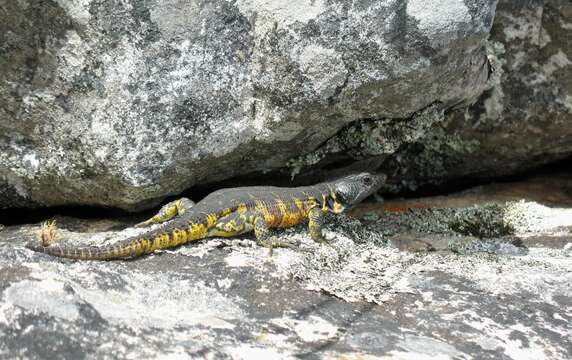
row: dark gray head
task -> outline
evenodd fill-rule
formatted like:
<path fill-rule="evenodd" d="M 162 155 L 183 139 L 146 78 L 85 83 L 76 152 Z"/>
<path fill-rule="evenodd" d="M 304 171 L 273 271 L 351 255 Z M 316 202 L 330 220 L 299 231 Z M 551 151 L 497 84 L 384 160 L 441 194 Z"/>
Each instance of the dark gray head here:
<path fill-rule="evenodd" d="M 346 207 L 350 207 L 359 203 L 363 200 L 377 191 L 385 182 L 388 177 L 384 174 L 373 174 L 365 172 L 362 173 L 354 174 L 339 178 L 330 183 L 339 201 Z"/>

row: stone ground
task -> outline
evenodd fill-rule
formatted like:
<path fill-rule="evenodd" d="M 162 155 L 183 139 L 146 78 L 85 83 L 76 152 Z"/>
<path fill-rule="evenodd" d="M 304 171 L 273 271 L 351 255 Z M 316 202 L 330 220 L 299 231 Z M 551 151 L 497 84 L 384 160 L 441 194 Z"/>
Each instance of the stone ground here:
<path fill-rule="evenodd" d="M 0 233 L 0 358 L 12 359 L 93 358 L 120 359 L 260 358 L 429 359 L 570 359 L 572 355 L 572 181 L 570 176 L 535 177 L 521 182 L 489 185 L 446 196 L 365 203 L 347 215 L 331 219 L 325 233 L 330 245 L 312 243 L 302 226 L 277 233 L 280 238 L 298 245 L 295 249 L 275 249 L 271 258 L 247 236 L 239 239 L 212 239 L 131 261 L 95 262 L 60 259 L 29 251 L 22 245 L 35 239 L 40 223 L 6 226 Z M 142 231 L 127 228 L 142 218 L 82 219 L 56 215 L 62 242 L 102 244 Z"/>

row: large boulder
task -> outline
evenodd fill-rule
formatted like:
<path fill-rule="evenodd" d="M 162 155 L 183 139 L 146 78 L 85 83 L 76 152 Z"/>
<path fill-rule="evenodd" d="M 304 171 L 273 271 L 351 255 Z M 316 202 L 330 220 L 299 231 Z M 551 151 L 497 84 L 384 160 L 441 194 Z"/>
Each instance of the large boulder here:
<path fill-rule="evenodd" d="M 524 1 L 501 0 L 498 5 L 489 45 L 489 56 L 493 70 L 488 88 L 474 106 L 447 114 L 443 122 L 426 132 L 420 141 L 402 148 L 396 162 L 390 166 L 397 174 L 393 177 L 415 187 L 420 184 L 439 183 L 453 179 L 481 179 L 501 176 L 523 171 L 569 157 L 572 153 L 572 3 L 566 0 Z"/>
<path fill-rule="evenodd" d="M 485 45 L 494 17 L 496 0 L 388 0 L 378 1 L 306 0 L 286 1 L 272 0 L 206 1 L 158 0 L 125 2 L 0 0 L 3 18 L 0 24 L 0 207 L 69 205 L 74 204 L 110 206 L 134 210 L 190 187 L 254 172 L 285 167 L 291 159 L 311 152 L 350 123 L 363 119 L 398 119 L 399 128 L 405 129 L 393 141 L 387 155 L 421 136 L 439 117 L 425 116 L 409 129 L 405 120 L 422 109 L 431 108 L 439 112 L 452 106 L 474 101 L 486 87 L 488 72 Z"/>

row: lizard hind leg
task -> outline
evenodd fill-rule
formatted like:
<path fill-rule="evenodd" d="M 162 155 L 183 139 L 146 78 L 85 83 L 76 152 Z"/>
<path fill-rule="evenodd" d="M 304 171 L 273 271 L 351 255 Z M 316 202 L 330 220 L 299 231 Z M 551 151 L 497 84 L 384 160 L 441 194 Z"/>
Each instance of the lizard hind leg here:
<path fill-rule="evenodd" d="M 289 243 L 271 240 L 272 234 L 262 215 L 252 211 L 249 211 L 244 213 L 232 213 L 217 220 L 216 224 L 208 231 L 208 237 L 233 237 L 254 230 L 257 244 L 269 249 L 269 255 L 272 255 L 273 249 L 275 247 L 291 248 L 295 246 Z"/>
<path fill-rule="evenodd" d="M 207 237 L 231 237 L 239 235 L 253 230 L 253 225 L 248 220 L 247 214 L 240 214 L 236 212 L 224 216 L 217 220 L 213 227 L 209 229 Z"/>
<path fill-rule="evenodd" d="M 282 248 L 296 248 L 293 244 L 288 243 L 271 239 L 272 233 L 269 228 L 265 221 L 263 216 L 256 214 L 250 216 L 249 220 L 253 225 L 254 230 L 256 239 L 256 243 L 260 246 L 268 248 L 268 255 L 272 256 L 273 252 L 273 248 L 277 247 Z"/>
<path fill-rule="evenodd" d="M 133 227 L 144 227 L 165 222 L 177 216 L 182 214 L 192 208 L 195 204 L 192 200 L 183 197 L 183 198 L 170 202 L 161 207 L 158 213 L 149 219 L 137 224 Z"/>

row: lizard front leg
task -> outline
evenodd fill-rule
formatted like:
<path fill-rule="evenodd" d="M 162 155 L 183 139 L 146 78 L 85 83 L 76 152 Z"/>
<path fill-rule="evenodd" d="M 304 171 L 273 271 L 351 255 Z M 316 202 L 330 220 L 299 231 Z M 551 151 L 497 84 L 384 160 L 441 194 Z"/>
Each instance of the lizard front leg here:
<path fill-rule="evenodd" d="M 314 241 L 325 244 L 326 240 L 322 234 L 322 228 L 324 221 L 324 214 L 323 210 L 318 207 L 313 207 L 308 213 L 308 220 L 309 218 L 308 224 L 310 236 Z"/>
<path fill-rule="evenodd" d="M 156 215 L 145 221 L 134 225 L 134 227 L 144 227 L 165 222 L 169 220 L 178 215 L 182 214 L 194 206 L 195 204 L 192 200 L 183 197 L 183 198 L 170 202 L 163 206 Z"/>

